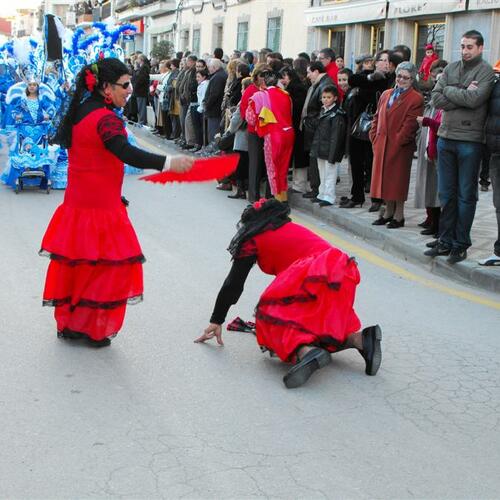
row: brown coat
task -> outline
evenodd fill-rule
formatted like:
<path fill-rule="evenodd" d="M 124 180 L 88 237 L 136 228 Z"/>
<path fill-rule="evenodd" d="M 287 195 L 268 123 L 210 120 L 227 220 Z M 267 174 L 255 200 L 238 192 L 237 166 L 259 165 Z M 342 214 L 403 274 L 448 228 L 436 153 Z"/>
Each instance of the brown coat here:
<path fill-rule="evenodd" d="M 373 146 L 373 163 L 371 185 L 371 197 L 394 201 L 407 201 L 413 155 L 416 149 L 416 133 L 419 127 L 415 117 L 423 115 L 423 96 L 417 91 L 411 88 L 398 97 L 389 110 L 387 107 L 388 101 L 394 89 L 390 89 L 384 92 L 380 98 L 377 112 L 373 120 L 369 136 Z"/>

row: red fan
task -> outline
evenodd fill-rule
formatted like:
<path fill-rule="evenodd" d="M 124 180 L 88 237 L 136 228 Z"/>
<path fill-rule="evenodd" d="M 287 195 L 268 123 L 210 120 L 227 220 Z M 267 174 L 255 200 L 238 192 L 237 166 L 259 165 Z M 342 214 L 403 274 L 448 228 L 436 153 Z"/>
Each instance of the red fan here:
<path fill-rule="evenodd" d="M 237 167 L 240 155 L 235 153 L 226 155 L 212 157 L 205 159 L 196 160 L 193 164 L 192 168 L 188 171 L 183 173 L 179 173 L 171 171 L 166 171 L 141 177 L 139 179 L 151 182 L 164 184 L 168 182 L 201 182 L 222 179 L 226 177 L 235 171 Z"/>

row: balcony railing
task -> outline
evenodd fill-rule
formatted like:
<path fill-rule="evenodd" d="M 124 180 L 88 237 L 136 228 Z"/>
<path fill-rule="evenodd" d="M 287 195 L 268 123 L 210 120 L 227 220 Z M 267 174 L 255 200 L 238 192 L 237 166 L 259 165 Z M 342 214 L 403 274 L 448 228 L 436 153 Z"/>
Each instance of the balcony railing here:
<path fill-rule="evenodd" d="M 119 20 L 124 21 L 135 18 L 158 15 L 172 11 L 174 11 L 176 7 L 176 0 L 117 0 L 115 7 Z"/>

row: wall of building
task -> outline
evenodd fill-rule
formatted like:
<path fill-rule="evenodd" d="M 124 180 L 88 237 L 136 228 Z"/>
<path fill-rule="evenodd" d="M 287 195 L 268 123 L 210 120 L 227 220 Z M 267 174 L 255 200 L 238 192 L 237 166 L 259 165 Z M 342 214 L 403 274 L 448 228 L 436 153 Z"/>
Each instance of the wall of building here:
<path fill-rule="evenodd" d="M 224 51 L 228 54 L 237 47 L 238 22 L 248 22 L 248 50 L 260 49 L 266 46 L 268 17 L 281 17 L 281 30 L 280 51 L 287 56 L 293 56 L 302 51 L 306 50 L 307 28 L 303 21 L 303 14 L 308 5 L 308 0 L 254 0 L 242 3 L 232 0 L 228 0 L 227 4 L 214 2 L 204 3 L 202 9 L 184 8 L 179 15 L 177 25 L 178 38 L 177 43 L 181 49 L 187 48 L 192 49 L 193 33 L 193 28 L 200 29 L 200 53 L 212 52 L 216 45 L 221 45 Z M 161 16 L 162 21 L 153 20 L 156 37 L 162 22 L 169 30 L 177 17 L 173 14 L 169 16 Z M 216 39 L 217 25 L 222 26 L 222 44 L 218 43 Z M 184 37 L 189 32 L 188 39 Z"/>

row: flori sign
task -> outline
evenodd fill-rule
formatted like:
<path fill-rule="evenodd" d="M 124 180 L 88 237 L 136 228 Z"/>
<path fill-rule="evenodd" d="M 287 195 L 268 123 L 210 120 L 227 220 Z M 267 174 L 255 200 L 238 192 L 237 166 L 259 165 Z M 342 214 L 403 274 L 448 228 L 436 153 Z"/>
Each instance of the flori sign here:
<path fill-rule="evenodd" d="M 442 1 L 420 0 L 390 0 L 388 14 L 388 18 L 416 17 L 425 15 L 449 13 L 450 12 L 464 11 L 466 7 L 466 0 L 446 0 Z"/>

